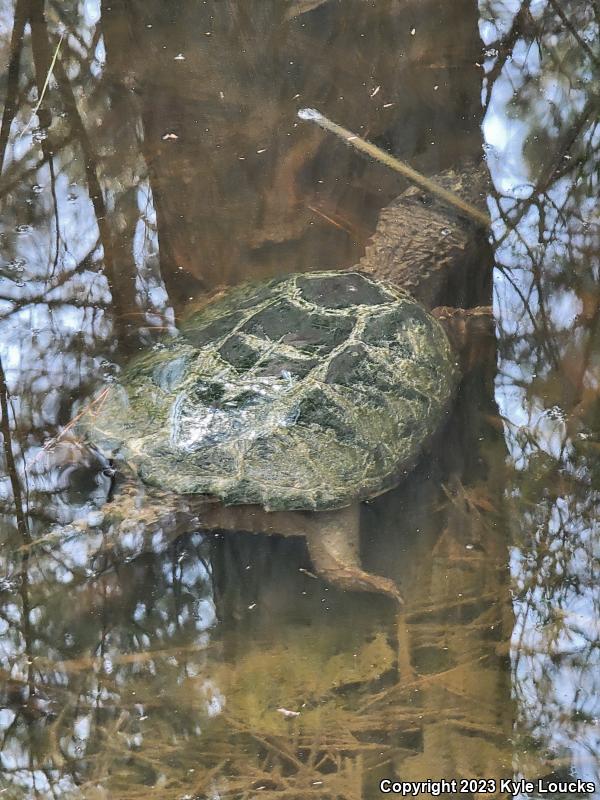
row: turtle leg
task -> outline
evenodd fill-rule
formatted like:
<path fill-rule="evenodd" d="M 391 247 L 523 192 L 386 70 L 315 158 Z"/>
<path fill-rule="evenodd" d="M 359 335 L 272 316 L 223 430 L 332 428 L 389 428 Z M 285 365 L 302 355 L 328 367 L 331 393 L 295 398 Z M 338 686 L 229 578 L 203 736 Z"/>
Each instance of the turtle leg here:
<path fill-rule="evenodd" d="M 360 566 L 359 545 L 360 521 L 360 504 L 357 503 L 347 508 L 328 512 L 303 512 L 307 520 L 305 532 L 309 553 L 316 572 L 329 583 L 343 590 L 372 592 L 382 594 L 392 598 L 402 607 L 404 603 L 403 599 L 396 584 L 390 579 L 364 571 Z M 397 616 L 395 632 L 397 651 L 397 667 L 399 679 L 406 682 L 414 680 L 415 674 L 410 661 L 409 630 L 404 609 L 400 608 Z"/>
<path fill-rule="evenodd" d="M 460 358 L 462 374 L 466 374 L 479 364 L 484 363 L 495 346 L 495 333 L 493 312 L 491 306 L 481 306 L 465 309 L 440 306 L 431 310 L 432 315 L 438 319 L 444 327 L 452 345 Z"/>
<path fill-rule="evenodd" d="M 198 511 L 198 519 L 201 525 L 207 529 L 235 530 L 256 533 L 277 534 L 287 536 L 305 536 L 309 552 L 316 572 L 325 580 L 335 586 L 345 590 L 373 592 L 387 595 L 402 603 L 402 597 L 395 583 L 389 579 L 366 572 L 360 566 L 359 544 L 360 522 L 360 505 L 357 503 L 347 508 L 333 511 L 282 511 L 268 512 L 258 506 L 224 506 L 219 503 L 203 503 Z"/>
<path fill-rule="evenodd" d="M 350 507 L 334 511 L 302 512 L 305 522 L 304 530 L 310 557 L 317 573 L 326 581 L 343 590 L 373 592 L 390 596 L 399 603 L 403 603 L 402 597 L 395 583 L 390 579 L 364 571 L 360 566 L 359 545 L 360 521 L 360 505 L 356 503 Z"/>

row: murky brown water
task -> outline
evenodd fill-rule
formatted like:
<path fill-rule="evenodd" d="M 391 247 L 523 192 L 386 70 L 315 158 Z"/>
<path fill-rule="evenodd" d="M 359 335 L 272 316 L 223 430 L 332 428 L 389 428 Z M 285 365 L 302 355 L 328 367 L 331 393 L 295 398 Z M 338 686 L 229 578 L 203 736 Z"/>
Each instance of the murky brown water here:
<path fill-rule="evenodd" d="M 3 113 L 1 130 L 0 389 L 3 448 L 0 458 L 0 796 L 8 798 L 376 798 L 380 779 L 580 778 L 600 784 L 599 542 L 600 228 L 598 197 L 600 10 L 597 1 L 442 0 L 225 0 L 194 3 L 18 0 L 0 5 Z M 495 304 L 496 348 L 466 376 L 445 433 L 402 486 L 362 508 L 362 563 L 399 583 L 408 602 L 400 617 L 385 597 L 338 591 L 313 576 L 304 540 L 186 530 L 145 531 L 142 523 L 125 535 L 96 522 L 106 485 L 83 447 L 61 433 L 129 357 L 174 327 L 186 304 L 223 284 L 321 267 L 347 267 L 360 258 L 382 208 L 405 187 L 400 178 L 296 116 L 304 105 L 317 109 L 429 174 L 485 156 L 490 175 L 491 249 L 481 248 L 482 288 L 493 265 L 493 290 L 482 289 L 476 302 Z"/>

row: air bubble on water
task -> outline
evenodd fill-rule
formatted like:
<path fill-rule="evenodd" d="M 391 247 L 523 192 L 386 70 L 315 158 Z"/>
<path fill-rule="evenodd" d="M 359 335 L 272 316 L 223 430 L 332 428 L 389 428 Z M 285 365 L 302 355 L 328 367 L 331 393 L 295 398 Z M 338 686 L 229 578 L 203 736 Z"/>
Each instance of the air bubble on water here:
<path fill-rule="evenodd" d="M 534 191 L 534 187 L 530 184 L 523 183 L 521 184 L 516 184 L 510 187 L 510 192 L 513 198 L 518 199 L 526 199 L 530 197 Z"/>
<path fill-rule="evenodd" d="M 556 404 L 549 408 L 545 410 L 545 414 L 548 418 L 559 421 L 564 421 L 566 419 L 564 410 L 558 405 Z"/>
<path fill-rule="evenodd" d="M 37 142 L 41 142 L 48 138 L 48 131 L 46 128 L 38 127 L 32 131 L 32 137 L 33 141 Z"/>
<path fill-rule="evenodd" d="M 19 274 L 23 273 L 26 266 L 26 261 L 22 258 L 14 258 L 5 263 L 5 270 L 12 273 Z"/>
<path fill-rule="evenodd" d="M 44 191 L 44 187 L 38 184 L 34 184 L 32 187 L 32 191 L 36 194 L 40 194 Z"/>
<path fill-rule="evenodd" d="M 27 224 L 20 224 L 16 226 L 15 231 L 18 233 L 23 233 L 27 232 L 31 230 L 31 225 Z"/>
<path fill-rule="evenodd" d="M 99 371 L 101 376 L 104 381 L 110 383 L 116 381 L 119 371 L 119 369 L 117 365 L 103 358 L 99 365 Z"/>

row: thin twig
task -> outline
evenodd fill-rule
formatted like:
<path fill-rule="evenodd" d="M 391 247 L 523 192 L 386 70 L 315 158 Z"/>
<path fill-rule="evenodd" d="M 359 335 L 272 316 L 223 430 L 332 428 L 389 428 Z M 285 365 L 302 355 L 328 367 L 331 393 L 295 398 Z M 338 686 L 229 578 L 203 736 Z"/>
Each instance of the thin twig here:
<path fill-rule="evenodd" d="M 490 228 L 491 222 L 489 216 L 470 203 L 442 187 L 405 163 L 380 148 L 330 120 L 315 109 L 305 108 L 298 111 L 298 116 L 302 119 L 314 122 L 324 129 L 333 133 L 351 146 L 401 174 L 410 181 L 454 207 L 480 225 Z"/>
<path fill-rule="evenodd" d="M 92 410 L 95 406 L 101 407 L 110 390 L 109 386 L 101 392 L 99 396 L 94 399 L 88 404 L 74 417 L 70 420 L 58 434 L 45 442 L 42 448 L 32 460 L 30 464 L 34 463 L 43 455 L 56 446 L 63 437 L 75 426 L 79 419 Z"/>
<path fill-rule="evenodd" d="M 550 4 L 565 26 L 579 45 L 587 54 L 596 66 L 600 66 L 600 60 L 596 54 L 592 50 L 586 41 L 584 40 L 566 15 L 564 11 L 556 1 L 557 0 L 549 0 Z"/>
<path fill-rule="evenodd" d="M 37 114 L 41 106 L 51 78 L 65 33 L 63 32 L 55 49 L 52 60 L 49 67 L 42 90 L 28 122 L 19 135 L 19 139 L 28 131 L 32 124 L 34 118 Z"/>

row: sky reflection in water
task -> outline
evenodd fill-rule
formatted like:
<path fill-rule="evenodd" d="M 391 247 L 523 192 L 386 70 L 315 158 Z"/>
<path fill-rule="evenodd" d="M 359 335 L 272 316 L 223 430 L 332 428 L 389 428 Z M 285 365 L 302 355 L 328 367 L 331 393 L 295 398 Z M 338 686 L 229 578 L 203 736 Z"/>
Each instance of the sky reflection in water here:
<path fill-rule="evenodd" d="M 0 569 L 0 687 L 1 787 L 7 797 L 241 796 L 244 791 L 305 796 L 375 797 L 377 778 L 573 773 L 600 784 L 598 606 L 598 322 L 600 318 L 598 186 L 598 3 L 480 1 L 478 18 L 469 2 L 452 9 L 391 1 L 374 8 L 351 0 L 351 10 L 327 0 L 321 3 L 215 4 L 168 13 L 160 3 L 132 4 L 125 14 L 96 1 L 48 6 L 42 19 L 32 1 L 0 6 L 1 48 L 7 65 L 13 26 L 29 14 L 17 80 L 6 74 L 0 244 L 0 344 L 16 473 L 3 455 L 0 484 L 4 549 Z M 94 500 L 106 494 L 107 483 L 90 453 L 68 437 L 52 440 L 134 353 L 172 330 L 187 300 L 221 284 L 291 271 L 352 265 L 360 255 L 380 209 L 399 191 L 396 178 L 295 119 L 298 106 L 313 106 L 432 174 L 484 152 L 490 172 L 497 357 L 493 398 L 484 379 L 469 386 L 452 434 L 474 461 L 461 472 L 438 452 L 407 484 L 363 511 L 364 545 L 371 568 L 400 580 L 410 604 L 399 626 L 382 600 L 340 594 L 312 579 L 303 543 L 251 537 L 205 538 L 198 533 L 177 539 L 187 523 L 167 513 L 156 525 L 136 524 L 120 539 L 101 527 Z M 31 116 L 60 35 L 67 31 L 38 117 Z"/>

